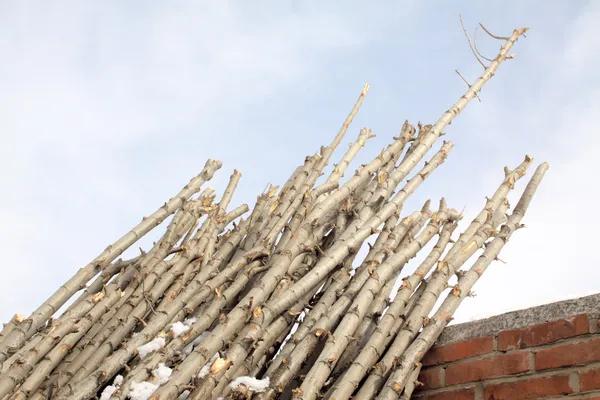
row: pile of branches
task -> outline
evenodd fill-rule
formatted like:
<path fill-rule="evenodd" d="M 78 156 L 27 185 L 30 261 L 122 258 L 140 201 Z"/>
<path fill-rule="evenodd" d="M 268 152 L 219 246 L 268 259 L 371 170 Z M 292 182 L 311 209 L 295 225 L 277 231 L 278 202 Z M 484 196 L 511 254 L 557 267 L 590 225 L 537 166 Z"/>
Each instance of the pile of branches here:
<path fill-rule="evenodd" d="M 224 193 L 217 199 L 213 189 L 202 187 L 222 165 L 212 159 L 180 192 L 80 270 L 27 318 L 17 315 L 3 328 L 0 338 L 0 399 L 245 399 L 409 399 L 416 385 L 422 358 L 452 318 L 454 312 L 515 231 L 522 227 L 521 221 L 548 166 L 539 164 L 510 214 L 507 195 L 533 162 L 530 156 L 513 169 L 505 168 L 504 177 L 473 221 L 453 240 L 461 214 L 448 206 L 443 198 L 433 209 L 429 201 L 417 210 L 404 213 L 403 204 L 446 159 L 454 144 L 445 141 L 432 157 L 419 166 L 446 128 L 495 73 L 524 29 L 519 29 L 506 39 L 498 55 L 486 66 L 483 74 L 435 124 L 415 127 L 405 122 L 398 137 L 370 162 L 359 167 L 351 178 L 341 181 L 348 166 L 373 133 L 365 128 L 321 185 L 315 185 L 368 92 L 367 84 L 333 142 L 305 160 L 281 188 L 269 186 L 251 209 L 246 205 L 230 208 L 230 201 L 241 175 L 235 170 Z M 164 222 L 166 233 L 147 251 L 130 260 L 116 259 L 137 240 Z M 423 249 L 431 249 L 412 274 L 402 275 L 402 269 Z M 370 243 L 365 257 L 358 257 L 364 243 Z M 469 268 L 461 267 L 478 252 Z M 457 283 L 450 287 L 451 277 L 457 276 Z"/>

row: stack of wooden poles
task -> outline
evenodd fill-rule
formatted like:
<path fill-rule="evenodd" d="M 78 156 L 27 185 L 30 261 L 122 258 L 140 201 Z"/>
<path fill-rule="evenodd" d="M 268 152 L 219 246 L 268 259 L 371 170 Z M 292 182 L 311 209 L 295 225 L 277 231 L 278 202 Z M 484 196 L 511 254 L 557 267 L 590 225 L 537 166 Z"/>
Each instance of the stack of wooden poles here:
<path fill-rule="evenodd" d="M 176 195 L 75 274 L 27 318 L 16 314 L 0 333 L 0 399 L 251 399 L 409 399 L 418 383 L 420 362 L 475 284 L 521 224 L 524 215 L 547 168 L 545 162 L 536 168 L 515 207 L 511 209 L 506 197 L 532 164 L 531 156 L 513 168 L 506 168 L 495 192 L 490 194 L 481 212 L 453 239 L 462 215 L 441 199 L 438 204 L 426 203 L 418 210 L 403 210 L 404 203 L 447 158 L 454 144 L 445 141 L 429 159 L 424 160 L 452 120 L 461 112 L 510 55 L 509 50 L 525 30 L 520 28 L 504 41 L 500 51 L 473 85 L 432 126 L 404 124 L 398 136 L 373 160 L 357 168 L 353 176 L 342 181 L 348 166 L 373 134 L 365 127 L 328 176 L 323 173 L 367 93 L 367 84 L 333 142 L 305 160 L 281 187 L 269 186 L 252 207 L 229 205 L 241 175 L 235 170 L 222 196 L 205 186 L 222 164 L 209 159 L 203 170 Z M 116 259 L 144 235 L 161 225 L 167 228 L 154 246 L 132 259 Z M 427 249 L 414 273 L 403 275 L 403 266 Z M 457 283 L 449 286 L 451 277 L 457 276 Z"/>

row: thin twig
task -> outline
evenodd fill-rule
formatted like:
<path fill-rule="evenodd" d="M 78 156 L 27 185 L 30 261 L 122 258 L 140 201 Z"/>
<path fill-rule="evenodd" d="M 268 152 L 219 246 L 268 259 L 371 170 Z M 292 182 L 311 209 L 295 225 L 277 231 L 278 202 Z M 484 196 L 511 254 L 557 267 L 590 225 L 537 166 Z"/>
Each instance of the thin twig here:
<path fill-rule="evenodd" d="M 156 315 L 156 313 L 152 302 L 148 296 L 146 291 L 145 288 L 145 273 L 142 282 L 142 292 L 144 299 L 146 302 L 148 307 L 153 314 Z"/>
<path fill-rule="evenodd" d="M 479 24 L 484 31 L 490 36 L 495 39 L 500 40 L 510 40 L 508 39 L 510 38 L 506 37 L 497 36 L 493 34 L 487 29 L 482 25 L 484 24 L 479 23 Z"/>
<path fill-rule="evenodd" d="M 480 51 L 477 49 L 476 40 L 477 32 L 477 28 L 476 26 L 474 36 L 473 43 L 475 50 L 480 57 L 490 62 L 493 62 L 493 60 L 486 57 L 482 55 Z"/>
<path fill-rule="evenodd" d="M 455 71 L 462 79 L 467 85 L 470 89 L 471 87 L 471 86 L 468 82 L 460 73 L 457 69 Z M 475 97 L 479 100 L 477 101 L 481 102 L 481 100 L 475 91 Z"/>
<path fill-rule="evenodd" d="M 481 60 L 479 57 L 472 44 L 469 36 L 466 30 L 462 17 L 463 16 L 459 14 L 459 16 L 462 28 L 465 35 L 468 41 L 468 42 L 473 54 L 485 70 L 487 67 Z"/>

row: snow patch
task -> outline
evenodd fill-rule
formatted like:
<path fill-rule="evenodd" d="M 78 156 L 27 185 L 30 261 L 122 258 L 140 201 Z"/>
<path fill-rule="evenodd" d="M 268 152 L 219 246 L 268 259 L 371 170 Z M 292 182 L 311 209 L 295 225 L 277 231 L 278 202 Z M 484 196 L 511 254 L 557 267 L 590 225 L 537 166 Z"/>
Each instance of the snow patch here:
<path fill-rule="evenodd" d="M 197 318 L 195 317 L 191 317 L 186 319 L 183 321 L 183 324 L 187 326 L 191 326 L 193 324 L 197 321 Z"/>
<path fill-rule="evenodd" d="M 110 400 L 110 399 L 115 391 L 117 391 L 118 387 L 119 386 L 113 386 L 112 385 L 105 387 L 105 388 L 101 394 L 100 399 L 101 400 Z"/>
<path fill-rule="evenodd" d="M 156 383 L 146 382 L 132 382 L 128 396 L 131 400 L 146 400 L 162 385 L 169 381 L 169 379 L 172 373 L 172 369 L 168 367 L 163 363 L 160 363 L 157 368 L 152 371 L 152 375 L 156 378 Z"/>
<path fill-rule="evenodd" d="M 142 382 L 138 383 L 136 382 L 132 382 L 128 396 L 131 400 L 148 400 L 151 395 L 159 388 L 159 384 L 155 384 L 148 382 Z"/>
<path fill-rule="evenodd" d="M 268 376 L 264 379 L 260 380 L 253 377 L 245 376 L 236 378 L 230 385 L 230 388 L 233 390 L 237 389 L 241 385 L 246 386 L 250 391 L 258 393 L 264 392 L 269 386 L 270 380 Z"/>
<path fill-rule="evenodd" d="M 161 337 L 157 337 L 151 341 L 137 348 L 140 358 L 143 359 L 149 354 L 164 347 L 165 343 L 166 343 L 165 339 Z"/>
<path fill-rule="evenodd" d="M 123 381 L 123 376 L 119 375 L 118 375 L 114 378 L 113 384 L 116 385 L 121 385 Z"/>
<path fill-rule="evenodd" d="M 177 337 L 186 332 L 190 330 L 190 327 L 179 321 L 172 324 L 171 329 L 170 329 L 173 335 L 173 337 Z"/>
<path fill-rule="evenodd" d="M 100 399 L 101 400 L 110 400 L 110 399 L 114 393 L 115 392 L 119 389 L 123 381 L 123 377 L 121 375 L 117 375 L 113 381 L 113 385 L 110 385 L 106 387 L 105 388 L 101 394 Z"/>
<path fill-rule="evenodd" d="M 159 363 L 158 368 L 152 371 L 152 374 L 157 378 L 159 386 L 160 385 L 167 383 L 172 373 L 172 369 L 168 367 L 166 367 L 164 363 Z"/>

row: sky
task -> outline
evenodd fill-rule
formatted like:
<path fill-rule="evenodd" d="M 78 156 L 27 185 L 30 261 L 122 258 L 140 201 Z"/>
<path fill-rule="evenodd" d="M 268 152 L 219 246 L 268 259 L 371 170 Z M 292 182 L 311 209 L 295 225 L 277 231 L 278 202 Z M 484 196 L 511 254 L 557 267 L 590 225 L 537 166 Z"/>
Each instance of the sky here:
<path fill-rule="evenodd" d="M 231 205 L 251 204 L 268 183 L 281 184 L 306 157 L 331 141 L 367 81 L 372 86 L 335 159 L 365 126 L 375 133 L 351 169 L 371 159 L 397 135 L 404 121 L 434 123 L 467 89 L 455 69 L 472 82 L 483 70 L 471 52 L 458 18 L 461 13 L 471 37 L 479 21 L 497 35 L 509 36 L 514 28 L 529 26 L 531 31 L 512 48 L 517 57 L 504 63 L 479 95 L 445 132 L 455 146 L 446 163 L 434 173 L 406 204 L 405 213 L 410 213 L 429 198 L 436 202 L 444 195 L 450 207 L 465 211 L 464 228 L 502 181 L 504 165 L 514 168 L 529 153 L 536 161 L 511 198 L 513 206 L 536 165 L 546 160 L 551 166 L 523 222 L 528 228 L 517 231 L 500 256 L 507 264 L 494 263 L 473 289 L 478 296 L 465 299 L 456 315 L 456 323 L 600 291 L 600 273 L 594 251 L 593 203 L 600 193 L 595 165 L 598 159 L 599 138 L 600 80 L 596 67 L 600 61 L 600 3 L 579 1 L 433 2 L 370 2 L 262 1 L 162 2 L 126 3 L 114 1 L 13 2 L 0 0 L 0 247 L 0 321 L 7 321 L 14 313 L 29 314 L 70 277 L 112 242 L 165 202 L 201 170 L 207 158 L 223 160 L 223 166 L 209 185 L 222 190 L 234 168 L 243 175 Z M 501 43 L 478 31 L 477 44 L 482 53 L 493 59 Z M 158 237 L 150 235 L 139 242 L 144 248 Z"/>

